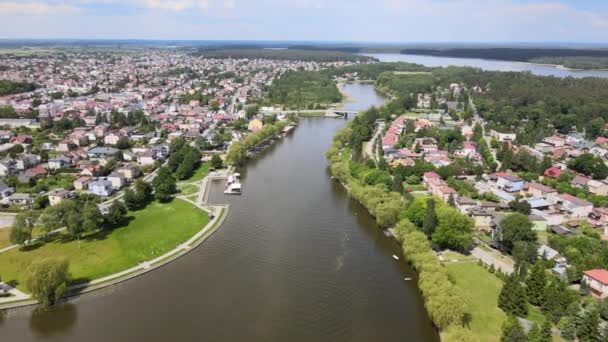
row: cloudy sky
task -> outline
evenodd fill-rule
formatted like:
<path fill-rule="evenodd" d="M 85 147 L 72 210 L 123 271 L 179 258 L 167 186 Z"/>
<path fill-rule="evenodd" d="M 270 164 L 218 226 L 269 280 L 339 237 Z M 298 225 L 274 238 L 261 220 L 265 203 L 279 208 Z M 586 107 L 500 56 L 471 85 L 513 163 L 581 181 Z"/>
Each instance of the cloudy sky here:
<path fill-rule="evenodd" d="M 124 39 L 279 40 L 364 41 L 393 42 L 589 42 L 608 43 L 608 1 L 600 0 L 7 0 L 0 0 L 0 38 L 120 38 Z"/>

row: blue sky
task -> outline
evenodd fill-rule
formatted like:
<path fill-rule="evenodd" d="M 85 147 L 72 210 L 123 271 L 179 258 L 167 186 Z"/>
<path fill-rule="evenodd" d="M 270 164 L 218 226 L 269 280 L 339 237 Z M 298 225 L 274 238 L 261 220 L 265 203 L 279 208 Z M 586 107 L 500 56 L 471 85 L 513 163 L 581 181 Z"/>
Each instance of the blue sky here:
<path fill-rule="evenodd" d="M 337 0 L 0 0 L 0 38 L 120 38 L 124 39 L 285 40 L 411 42 L 593 42 L 608 43 L 608 1 L 597 0 Z"/>

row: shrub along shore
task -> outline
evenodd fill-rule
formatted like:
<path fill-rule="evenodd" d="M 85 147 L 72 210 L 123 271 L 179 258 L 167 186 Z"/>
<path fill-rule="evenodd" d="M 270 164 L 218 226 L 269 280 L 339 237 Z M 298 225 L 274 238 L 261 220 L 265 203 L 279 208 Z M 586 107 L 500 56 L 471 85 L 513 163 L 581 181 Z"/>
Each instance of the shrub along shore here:
<path fill-rule="evenodd" d="M 361 203 L 375 218 L 381 228 L 394 227 L 397 239 L 403 243 L 403 254 L 419 274 L 418 286 L 423 296 L 427 312 L 437 328 L 442 332 L 442 341 L 476 341 L 475 336 L 465 325 L 469 314 L 465 311 L 467 306 L 465 300 L 459 289 L 449 278 L 447 268 L 441 264 L 432 249 L 432 245 L 459 250 L 467 250 L 472 242 L 472 223 L 469 218 L 459 213 L 454 209 L 438 201 L 436 210 L 434 198 L 416 199 L 403 192 L 403 175 L 392 175 L 381 162 L 376 166 L 374 162 L 360 160 L 360 144 L 371 137 L 375 121 L 380 118 L 390 119 L 390 111 L 386 106 L 379 109 L 373 108 L 359 114 L 347 126 L 336 133 L 332 146 L 326 153 L 326 157 L 331 163 L 331 172 L 348 190 L 351 197 Z"/>

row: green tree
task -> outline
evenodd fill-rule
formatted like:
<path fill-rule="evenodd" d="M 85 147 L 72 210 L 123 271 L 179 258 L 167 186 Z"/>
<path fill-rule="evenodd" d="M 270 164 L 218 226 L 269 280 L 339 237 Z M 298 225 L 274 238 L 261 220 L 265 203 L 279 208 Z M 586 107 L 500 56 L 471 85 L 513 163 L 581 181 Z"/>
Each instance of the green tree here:
<path fill-rule="evenodd" d="M 580 324 L 577 328 L 577 337 L 582 341 L 595 341 L 599 342 L 602 341 L 599 328 L 600 320 L 600 316 L 599 311 L 596 304 L 592 304 L 583 311 L 581 312 L 582 316 L 580 322 Z"/>
<path fill-rule="evenodd" d="M 426 206 L 425 217 L 422 228 L 425 233 L 428 237 L 431 237 L 435 231 L 439 222 L 435 209 L 435 201 L 432 197 L 426 200 Z"/>
<path fill-rule="evenodd" d="M 462 214 L 455 209 L 450 207 L 443 207 L 438 210 L 438 223 L 437 227 L 432 235 L 432 242 L 441 248 L 447 248 L 459 251 L 468 251 L 473 241 L 473 236 L 472 232 L 474 223 L 468 216 Z"/>
<path fill-rule="evenodd" d="M 140 208 L 142 208 L 149 203 L 152 199 L 153 189 L 151 185 L 139 178 L 135 183 L 135 198 L 137 203 L 139 204 Z"/>
<path fill-rule="evenodd" d="M 125 217 L 127 213 L 127 209 L 124 204 L 120 201 L 116 200 L 112 204 L 103 218 L 107 227 L 114 228 L 119 226 L 124 223 Z"/>
<path fill-rule="evenodd" d="M 532 230 L 533 225 L 528 217 L 520 213 L 516 213 L 507 216 L 499 223 L 498 242 L 502 250 L 509 252 L 512 250 L 516 241 L 528 241 L 532 242 L 536 241 L 536 233 Z"/>
<path fill-rule="evenodd" d="M 68 272 L 69 264 L 68 259 L 46 258 L 33 261 L 27 268 L 25 272 L 25 284 L 35 298 L 40 301 L 43 306 L 48 306 L 53 304 L 63 296 L 62 292 L 57 290 L 65 289 L 70 277 Z"/>
<path fill-rule="evenodd" d="M 521 317 L 525 317 L 527 314 L 527 303 L 525 290 L 520 281 L 519 277 L 514 274 L 508 276 L 501 290 L 498 301 L 498 306 L 507 314 Z"/>
<path fill-rule="evenodd" d="M 510 316 L 503 324 L 502 329 L 501 342 L 527 342 L 527 337 L 523 329 L 515 316 Z"/>
<path fill-rule="evenodd" d="M 130 188 L 127 188 L 124 193 L 124 202 L 127 209 L 132 211 L 136 210 L 140 208 L 141 204 L 138 200 L 135 191 Z"/>
<path fill-rule="evenodd" d="M 166 202 L 171 199 L 171 195 L 177 192 L 176 181 L 170 171 L 167 167 L 161 167 L 158 171 L 157 175 L 153 182 L 153 186 L 156 199 L 161 202 Z"/>
<path fill-rule="evenodd" d="M 223 165 L 223 162 L 219 155 L 215 154 L 214 154 L 211 159 L 211 167 L 213 167 L 215 169 L 221 169 Z"/>
<path fill-rule="evenodd" d="M 10 241 L 14 244 L 24 245 L 29 242 L 32 238 L 32 234 L 34 227 L 39 215 L 37 212 L 29 210 L 19 213 L 16 217 L 10 233 Z"/>
<path fill-rule="evenodd" d="M 104 220 L 102 215 L 97 206 L 94 202 L 87 202 L 84 206 L 82 213 L 82 227 L 84 232 L 91 232 L 96 230 L 102 228 Z"/>
<path fill-rule="evenodd" d="M 544 301 L 545 289 L 547 282 L 545 270 L 543 262 L 536 262 L 526 280 L 526 289 L 527 297 L 529 301 L 532 305 L 541 306 Z"/>

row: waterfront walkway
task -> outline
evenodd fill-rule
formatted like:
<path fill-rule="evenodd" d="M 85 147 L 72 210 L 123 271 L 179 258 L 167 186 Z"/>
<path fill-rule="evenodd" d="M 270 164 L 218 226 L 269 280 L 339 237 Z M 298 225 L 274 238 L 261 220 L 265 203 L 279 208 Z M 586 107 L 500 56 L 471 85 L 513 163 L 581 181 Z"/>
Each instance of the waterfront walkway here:
<path fill-rule="evenodd" d="M 182 200 L 192 204 L 199 209 L 207 212 L 212 218 L 203 228 L 189 239 L 172 250 L 160 256 L 153 259 L 140 262 L 139 264 L 126 270 L 97 279 L 87 283 L 73 285 L 68 288 L 68 296 L 74 296 L 93 291 L 120 283 L 139 276 L 165 265 L 181 257 L 200 245 L 215 232 L 221 227 L 228 213 L 229 205 L 207 205 L 207 201 L 210 190 L 209 188 L 213 180 L 220 179 L 225 179 L 234 170 L 228 169 L 211 173 L 201 180 L 192 184 L 198 184 L 199 188 L 194 195 L 186 196 L 177 196 L 177 200 Z M 0 298 L 0 310 L 32 305 L 38 304 L 37 300 L 31 299 L 31 296 L 20 291 L 12 287 L 10 291 L 13 296 Z M 20 246 L 15 245 L 6 247 L 12 249 Z M 196 196 L 196 200 L 189 199 L 192 196 Z"/>

